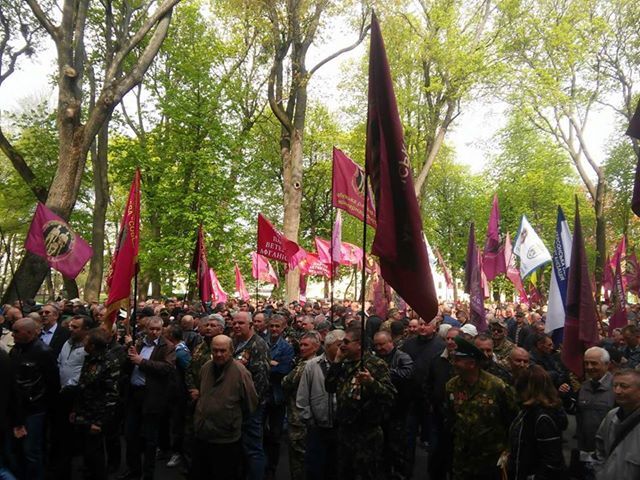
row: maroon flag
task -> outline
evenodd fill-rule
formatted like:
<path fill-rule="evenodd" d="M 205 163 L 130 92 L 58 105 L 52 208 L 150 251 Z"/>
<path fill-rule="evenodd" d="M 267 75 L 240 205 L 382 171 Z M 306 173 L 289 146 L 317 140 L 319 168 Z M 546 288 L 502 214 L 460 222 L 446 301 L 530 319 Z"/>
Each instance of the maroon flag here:
<path fill-rule="evenodd" d="M 480 254 L 475 241 L 475 227 L 473 221 L 470 226 L 465 268 L 465 292 L 470 295 L 471 322 L 475 325 L 479 332 L 484 332 L 487 328 L 486 317 L 484 305 L 484 291 L 482 283 L 481 260 Z"/>
<path fill-rule="evenodd" d="M 613 256 L 610 261 L 610 266 L 612 277 L 615 277 L 615 271 L 616 273 L 618 262 L 624 267 L 626 260 L 626 238 L 627 237 L 623 236 L 617 246 Z M 626 280 L 623 274 L 622 277 L 623 284 L 626 288 Z"/>
<path fill-rule="evenodd" d="M 235 278 L 236 290 L 238 293 L 241 300 L 245 302 L 249 300 L 250 296 L 248 292 L 243 278 L 238 266 L 235 262 Z"/>
<path fill-rule="evenodd" d="M 43 204 L 38 202 L 25 243 L 26 250 L 43 258 L 51 268 L 56 269 L 68 278 L 75 279 L 93 254 L 91 246 L 71 229 L 69 225 L 60 217 L 55 214 Z"/>
<path fill-rule="evenodd" d="M 377 228 L 371 252 L 379 257 L 382 277 L 415 311 L 419 316 L 428 321 L 437 315 L 438 303 L 422 231 L 422 221 L 413 183 L 410 163 L 406 153 L 401 125 L 383 40 L 377 18 L 373 13 L 371 27 L 366 155 L 367 172 L 371 175 L 371 183 L 375 198 L 377 218 Z"/>
<path fill-rule="evenodd" d="M 604 290 L 604 295 L 605 301 L 608 301 L 610 292 L 613 290 L 614 274 L 611 264 L 611 258 L 607 255 L 604 266 L 603 278 L 602 282 L 602 286 Z"/>
<path fill-rule="evenodd" d="M 506 273 L 507 278 L 511 281 L 519 296 L 519 302 L 529 304 L 529 299 L 521 278 L 519 269 L 515 262 L 515 256 L 512 251 L 512 245 L 509 233 L 507 232 L 504 251 L 505 255 L 505 262 L 507 266 Z"/>
<path fill-rule="evenodd" d="M 625 291 L 625 287 L 623 279 L 621 259 L 621 255 L 616 255 L 616 267 L 611 298 L 611 303 L 614 309 L 614 311 L 609 321 L 609 334 L 610 336 L 615 328 L 621 328 L 627 325 L 626 298 Z"/>
<path fill-rule="evenodd" d="M 639 277 L 640 271 L 637 258 L 634 251 L 627 257 L 626 266 L 626 271 L 625 275 L 626 279 L 627 289 L 637 295 L 640 293 L 640 279 Z"/>
<path fill-rule="evenodd" d="M 272 225 L 262 214 L 258 214 L 258 227 L 257 252 L 265 257 L 286 263 L 290 269 L 296 268 L 299 262 L 306 256 L 306 252 L 295 242 L 288 239 L 281 233 L 275 229 Z"/>
<path fill-rule="evenodd" d="M 636 167 L 635 178 L 631 206 L 632 211 L 638 216 L 640 216 L 640 158 Z M 639 101 L 633 116 L 626 132 L 627 135 L 640 141 L 640 101 Z"/>
<path fill-rule="evenodd" d="M 116 313 L 120 308 L 124 308 L 128 311 L 131 292 L 131 282 L 138 267 L 138 260 L 140 229 L 140 172 L 137 168 L 132 182 L 126 206 L 121 221 L 119 235 L 106 281 L 109 289 L 107 301 L 105 303 L 106 310 L 105 315 L 106 322 L 113 324 Z"/>
<path fill-rule="evenodd" d="M 483 255 L 483 270 L 488 281 L 492 281 L 497 276 L 507 271 L 504 252 L 504 245 L 500 237 L 500 213 L 497 194 L 493 197 L 493 203 L 488 226 L 487 235 Z"/>
<path fill-rule="evenodd" d="M 364 218 L 365 171 L 358 165 L 340 150 L 334 146 L 333 153 L 332 196 L 332 203 L 333 207 L 339 208 L 362 221 Z M 374 228 L 376 228 L 376 219 L 375 208 L 373 204 L 373 197 L 369 194 L 368 199 L 367 223 Z"/>
<path fill-rule="evenodd" d="M 436 248 L 435 252 L 438 262 L 439 265 L 444 275 L 447 287 L 448 288 L 452 289 L 453 287 L 453 282 L 449 272 L 447 268 L 439 251 Z"/>
<path fill-rule="evenodd" d="M 588 263 L 582 231 L 578 206 L 576 201 L 576 206 L 573 237 L 570 268 L 569 268 L 563 345 L 562 350 L 562 361 L 572 372 L 580 378 L 583 376 L 583 356 L 586 349 L 598 343 L 599 338 L 598 333 L 596 306 L 591 286 Z"/>
<path fill-rule="evenodd" d="M 212 301 L 213 290 L 207 257 L 205 237 L 202 225 L 199 225 L 195 247 L 190 268 L 196 272 L 196 279 L 200 300 L 203 302 L 208 302 Z"/>

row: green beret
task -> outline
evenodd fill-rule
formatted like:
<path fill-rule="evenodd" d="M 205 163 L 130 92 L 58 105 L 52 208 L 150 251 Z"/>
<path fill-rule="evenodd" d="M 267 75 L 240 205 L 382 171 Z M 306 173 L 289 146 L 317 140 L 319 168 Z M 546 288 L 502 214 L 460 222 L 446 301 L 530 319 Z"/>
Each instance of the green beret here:
<path fill-rule="evenodd" d="M 486 357 L 481 350 L 480 350 L 472 343 L 459 336 L 453 338 L 457 347 L 453 354 L 458 357 L 465 357 L 474 359 L 478 361 L 486 360 Z"/>

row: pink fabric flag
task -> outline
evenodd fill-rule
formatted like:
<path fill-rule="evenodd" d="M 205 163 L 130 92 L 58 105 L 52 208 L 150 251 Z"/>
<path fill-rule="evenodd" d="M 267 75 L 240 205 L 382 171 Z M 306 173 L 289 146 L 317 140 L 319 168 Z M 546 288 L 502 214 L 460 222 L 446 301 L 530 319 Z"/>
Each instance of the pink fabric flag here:
<path fill-rule="evenodd" d="M 362 248 L 352 244 L 345 242 L 341 242 L 342 256 L 342 265 L 359 265 L 361 268 L 364 254 Z"/>
<path fill-rule="evenodd" d="M 213 292 L 213 304 L 222 303 L 226 303 L 228 297 L 227 293 L 223 290 L 215 272 L 212 268 L 209 269 L 210 275 Z"/>
<path fill-rule="evenodd" d="M 43 204 L 38 202 L 36 210 L 25 242 L 26 250 L 43 258 L 50 267 L 56 269 L 68 278 L 75 279 L 87 262 L 92 256 L 93 252 L 91 246 L 71 229 L 69 225 L 60 217 L 55 214 Z"/>
<path fill-rule="evenodd" d="M 449 272 L 439 251 L 436 248 L 435 252 L 440 268 L 442 271 L 445 278 L 445 283 L 446 281 L 447 288 L 452 289 L 453 287 L 453 282 L 451 276 Z"/>
<path fill-rule="evenodd" d="M 342 209 L 362 221 L 364 220 L 364 186 L 365 174 L 362 168 L 358 165 L 340 150 L 334 147 L 333 152 L 332 195 L 332 206 Z M 376 217 L 375 208 L 373 202 L 373 195 L 369 191 L 368 200 L 367 223 L 374 228 L 376 228 Z"/>
<path fill-rule="evenodd" d="M 236 290 L 238 293 L 241 300 L 245 301 L 245 302 L 249 300 L 250 296 L 245 285 L 243 278 L 237 263 L 235 263 L 235 278 Z"/>
<path fill-rule="evenodd" d="M 515 256 L 512 251 L 512 245 L 509 233 L 507 233 L 505 240 L 505 246 L 504 250 L 505 258 L 505 262 L 507 266 L 506 273 L 507 278 L 512 282 L 519 296 L 520 303 L 524 303 L 529 304 L 528 296 L 521 279 L 520 272 L 515 262 Z"/>
<path fill-rule="evenodd" d="M 326 240 L 322 239 L 318 237 L 315 237 L 315 243 L 318 259 L 323 263 L 329 265 L 331 264 L 330 242 Z"/>
<path fill-rule="evenodd" d="M 505 261 L 504 246 L 500 237 L 500 213 L 497 194 L 493 197 L 493 203 L 489 221 L 486 240 L 483 253 L 483 271 L 486 276 L 487 281 L 491 281 L 500 274 L 506 273 L 507 269 Z"/>
<path fill-rule="evenodd" d="M 336 216 L 335 221 L 332 232 L 332 241 L 331 248 L 332 262 L 336 265 L 342 263 L 342 247 L 341 236 L 342 222 L 341 213 L 338 209 Z"/>
<path fill-rule="evenodd" d="M 252 264 L 252 274 L 254 279 L 267 283 L 275 284 L 276 288 L 279 284 L 278 276 L 268 260 L 264 257 L 256 252 L 251 252 Z"/>

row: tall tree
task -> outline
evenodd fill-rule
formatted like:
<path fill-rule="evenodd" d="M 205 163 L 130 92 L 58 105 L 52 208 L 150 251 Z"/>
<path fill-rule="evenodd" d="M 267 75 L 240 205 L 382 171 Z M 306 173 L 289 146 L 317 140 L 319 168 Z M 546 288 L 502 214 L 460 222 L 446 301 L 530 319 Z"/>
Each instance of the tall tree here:
<path fill-rule="evenodd" d="M 123 37 L 119 38 L 112 58 L 107 66 L 102 84 L 92 109 L 87 109 L 82 89 L 85 73 L 87 54 L 85 46 L 85 35 L 90 4 L 90 0 L 63 0 L 61 7 L 60 23 L 55 22 L 57 4 L 26 0 L 36 21 L 28 24 L 45 30 L 54 43 L 57 54 L 57 85 L 58 93 L 57 116 L 59 155 L 52 182 L 46 196 L 46 205 L 61 217 L 68 219 L 77 199 L 88 153 L 98 133 L 125 94 L 142 81 L 143 76 L 151 64 L 168 32 L 172 11 L 179 0 L 164 0 L 160 2 L 137 2 L 130 7 L 129 15 L 123 17 Z M 44 260 L 30 254 L 25 256 L 11 281 L 20 285 L 21 294 L 27 297 L 33 297 L 42 283 L 48 270 Z M 33 180 L 25 169 L 26 162 L 21 162 L 13 155 L 7 155 L 29 185 L 33 184 Z M 0 136 L 0 145 L 5 152 L 11 152 L 13 148 L 4 136 Z M 7 302 L 15 299 L 15 289 L 8 288 L 2 301 Z M 113 2 L 106 2 L 107 9 Z M 156 10 L 149 12 L 154 4 Z"/>

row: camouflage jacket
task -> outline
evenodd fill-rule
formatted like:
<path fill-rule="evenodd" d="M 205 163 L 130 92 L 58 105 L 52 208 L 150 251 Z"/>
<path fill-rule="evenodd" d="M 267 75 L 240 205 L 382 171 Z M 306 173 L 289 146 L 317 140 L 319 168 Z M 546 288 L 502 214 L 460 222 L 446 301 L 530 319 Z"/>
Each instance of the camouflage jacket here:
<path fill-rule="evenodd" d="M 198 344 L 192 355 L 190 365 L 185 371 L 185 384 L 188 390 L 195 389 L 200 389 L 200 372 L 203 365 L 211 359 L 210 341 L 204 337 L 203 341 Z"/>
<path fill-rule="evenodd" d="M 102 352 L 97 354 L 89 354 L 85 359 L 78 382 L 78 391 L 73 409 L 76 416 L 76 424 L 89 425 L 94 424 L 100 426 L 104 425 L 113 420 L 118 400 L 118 382 L 120 375 L 120 366 L 118 360 L 107 352 Z"/>
<path fill-rule="evenodd" d="M 307 361 L 301 359 L 296 365 L 282 380 L 282 388 L 284 393 L 287 410 L 287 415 L 288 423 L 292 425 L 301 426 L 306 425 L 301 416 L 301 409 L 297 408 L 296 401 L 297 392 Z"/>
<path fill-rule="evenodd" d="M 259 335 L 255 334 L 246 342 L 234 342 L 234 358 L 242 362 L 251 374 L 258 397 L 260 405 L 267 400 L 270 386 L 269 378 L 270 370 L 270 359 L 269 346 Z"/>
<path fill-rule="evenodd" d="M 507 362 L 508 358 L 512 351 L 515 346 L 515 344 L 505 337 L 502 343 L 499 347 L 494 345 L 493 351 L 497 358 L 498 363 L 503 366 L 505 366 Z"/>
<path fill-rule="evenodd" d="M 446 384 L 447 402 L 447 421 L 453 435 L 453 470 L 454 478 L 475 473 L 479 474 L 495 468 L 499 456 L 508 447 L 508 433 L 510 424 L 517 414 L 517 407 L 513 390 L 497 377 L 481 370 L 479 380 L 473 385 L 468 385 L 457 375 Z"/>
<path fill-rule="evenodd" d="M 355 377 L 361 366 L 360 361 L 344 361 L 332 364 L 327 373 L 325 384 L 327 392 L 336 394 L 337 402 L 336 420 L 339 425 L 346 426 L 363 426 L 374 427 L 382 425 L 388 416 L 395 399 L 396 390 L 391 381 L 389 368 L 384 360 L 375 357 L 367 352 L 364 356 L 363 363 L 364 368 L 369 371 L 373 378 L 370 384 L 357 385 Z"/>

